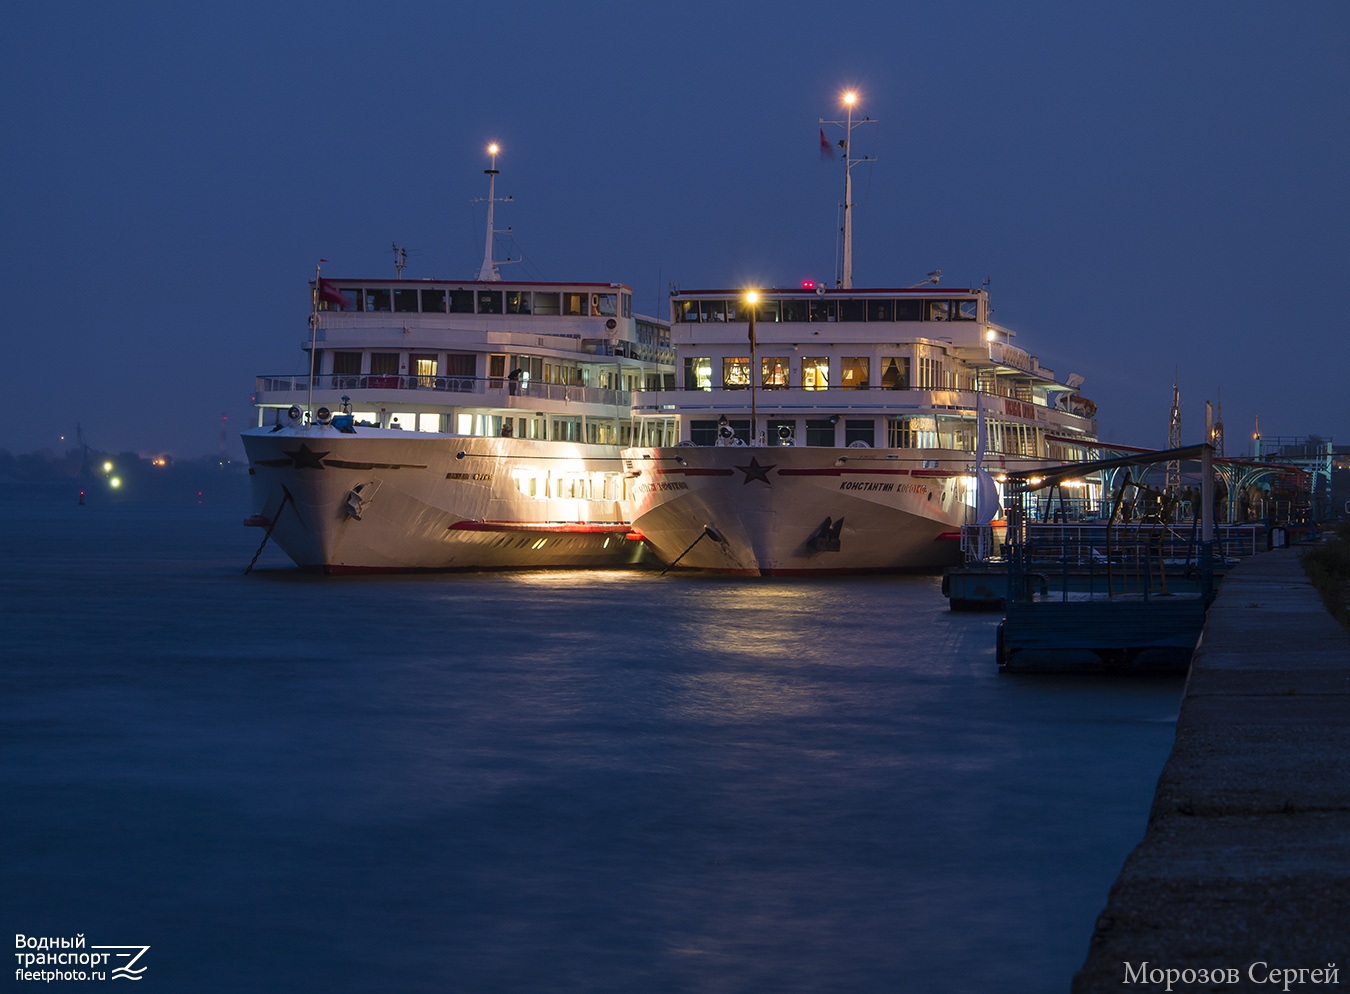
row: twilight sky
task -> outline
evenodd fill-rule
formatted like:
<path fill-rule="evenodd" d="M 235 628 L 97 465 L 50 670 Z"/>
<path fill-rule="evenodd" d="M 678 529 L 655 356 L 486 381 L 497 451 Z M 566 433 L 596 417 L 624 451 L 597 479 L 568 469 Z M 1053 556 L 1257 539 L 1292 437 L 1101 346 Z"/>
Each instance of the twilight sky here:
<path fill-rule="evenodd" d="M 11 4 L 0 39 L 0 258 L 7 279 L 5 389 L 11 413 L 0 447 L 18 453 L 69 445 L 78 422 L 95 448 L 196 456 L 220 451 L 222 414 L 228 415 L 227 454 L 239 458 L 255 375 L 303 372 L 309 279 L 320 256 L 333 277 L 393 276 L 392 242 L 409 248 L 406 277 L 473 278 L 482 259 L 485 143 L 501 141 L 498 225 L 515 229 L 509 278 L 627 282 L 642 313 L 665 315 L 668 286 L 794 285 L 804 278 L 832 280 L 843 167 L 818 156 L 819 118 L 842 118 L 839 93 L 854 86 L 873 125 L 855 131 L 855 151 L 878 161 L 855 169 L 855 285 L 910 285 L 940 267 L 945 286 L 989 284 L 996 320 L 1019 332 L 1018 343 L 1060 373 L 1082 373 L 1106 440 L 1164 447 L 1173 377 L 1181 379 L 1184 442 L 1201 440 L 1205 399 L 1222 400 L 1229 455 L 1247 452 L 1255 416 L 1265 436 L 1319 434 L 1350 444 L 1350 351 L 1343 309 L 1350 269 L 1350 4 L 1340 0 L 1202 3 L 962 2 L 583 2 L 570 5 L 281 3 L 54 3 Z"/>

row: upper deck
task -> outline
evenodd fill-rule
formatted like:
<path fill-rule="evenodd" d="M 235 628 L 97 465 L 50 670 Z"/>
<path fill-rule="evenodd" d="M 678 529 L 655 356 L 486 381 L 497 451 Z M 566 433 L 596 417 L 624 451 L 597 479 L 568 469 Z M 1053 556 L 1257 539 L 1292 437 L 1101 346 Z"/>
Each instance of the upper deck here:
<path fill-rule="evenodd" d="M 758 352 L 804 353 L 825 360 L 869 355 L 880 364 L 901 356 L 946 360 L 973 373 L 980 369 L 991 376 L 1012 376 L 1050 389 L 1059 383 L 1055 371 L 1013 343 L 1017 332 L 989 321 L 989 296 L 984 288 L 940 288 L 935 286 L 900 288 L 834 289 L 810 286 L 759 290 L 756 304 L 748 304 L 745 291 L 724 289 L 676 291 L 671 298 L 671 339 L 679 360 L 700 357 L 716 360 L 739 357 L 747 351 L 752 307 Z M 800 386 L 812 386 L 810 369 L 799 368 Z M 766 385 L 790 386 L 782 379 Z"/>
<path fill-rule="evenodd" d="M 662 321 L 633 313 L 632 288 L 617 283 L 426 280 L 325 279 L 323 295 L 312 281 L 317 321 L 317 339 L 331 348 L 369 347 L 398 342 L 411 346 L 436 345 L 474 351 L 499 351 L 512 344 L 556 354 L 618 356 L 668 366 L 674 362 L 668 326 Z"/>

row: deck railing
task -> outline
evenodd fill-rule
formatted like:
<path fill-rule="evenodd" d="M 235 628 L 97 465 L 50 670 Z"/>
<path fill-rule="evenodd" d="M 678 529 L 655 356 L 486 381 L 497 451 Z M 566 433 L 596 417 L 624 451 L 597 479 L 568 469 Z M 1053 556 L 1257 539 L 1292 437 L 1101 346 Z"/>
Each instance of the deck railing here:
<path fill-rule="evenodd" d="M 1177 562 L 1195 561 L 1199 533 L 1188 524 L 1115 523 L 1108 536 L 1106 523 L 1055 523 L 1029 522 L 1026 526 L 1026 559 L 1031 564 L 1079 565 L 1088 567 L 1112 560 L 1117 562 L 1149 559 L 1154 561 Z M 1221 559 L 1237 559 L 1265 551 L 1267 547 L 1267 528 L 1264 524 L 1215 525 L 1214 555 Z M 965 525 L 962 529 L 962 547 L 968 561 L 979 558 L 979 528 Z M 998 531 L 986 539 L 983 547 L 998 556 Z"/>
<path fill-rule="evenodd" d="M 510 398 L 549 400 L 628 407 L 632 396 L 631 391 L 539 382 L 515 383 L 504 377 L 430 376 L 399 374 L 375 374 L 343 375 L 326 374 L 315 377 L 315 391 L 405 391 L 410 394 L 423 392 L 431 403 L 454 403 L 448 395 L 468 394 L 492 397 L 493 406 L 520 406 L 520 400 L 514 404 L 506 403 Z M 284 394 L 303 394 L 309 391 L 309 376 L 301 374 L 288 376 L 261 376 L 257 378 L 257 390 L 261 393 Z M 410 395 L 402 399 L 415 402 Z"/>

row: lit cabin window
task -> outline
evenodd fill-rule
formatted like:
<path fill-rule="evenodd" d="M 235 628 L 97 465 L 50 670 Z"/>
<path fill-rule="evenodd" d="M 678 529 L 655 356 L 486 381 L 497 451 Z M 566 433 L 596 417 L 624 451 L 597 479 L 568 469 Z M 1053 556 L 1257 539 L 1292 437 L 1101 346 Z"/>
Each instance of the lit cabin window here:
<path fill-rule="evenodd" d="M 686 357 L 684 361 L 684 386 L 686 390 L 711 390 L 712 384 L 712 357 Z"/>
<path fill-rule="evenodd" d="M 531 314 L 532 293 L 528 291 L 507 291 L 505 296 L 506 304 L 506 313 L 513 314 Z"/>
<path fill-rule="evenodd" d="M 563 294 L 564 306 L 564 313 L 568 316 L 588 316 L 588 299 L 585 293 L 570 292 Z"/>
<path fill-rule="evenodd" d="M 783 389 L 789 387 L 789 370 L 790 366 L 788 357 L 783 356 L 779 357 L 760 357 L 761 369 L 761 385 L 767 389 Z"/>
<path fill-rule="evenodd" d="M 870 359 L 866 357 L 842 357 L 840 364 L 840 386 L 845 389 L 867 389 L 869 385 L 869 377 Z"/>
<path fill-rule="evenodd" d="M 802 360 L 802 385 L 805 390 L 823 390 L 829 387 L 829 357 L 809 357 Z"/>
<path fill-rule="evenodd" d="M 750 384 L 750 361 L 748 357 L 727 357 L 722 360 L 723 368 L 722 384 L 724 388 L 733 389 L 747 388 Z"/>
<path fill-rule="evenodd" d="M 883 371 L 881 384 L 884 389 L 905 390 L 909 388 L 910 372 L 910 357 L 882 357 L 882 364 Z"/>

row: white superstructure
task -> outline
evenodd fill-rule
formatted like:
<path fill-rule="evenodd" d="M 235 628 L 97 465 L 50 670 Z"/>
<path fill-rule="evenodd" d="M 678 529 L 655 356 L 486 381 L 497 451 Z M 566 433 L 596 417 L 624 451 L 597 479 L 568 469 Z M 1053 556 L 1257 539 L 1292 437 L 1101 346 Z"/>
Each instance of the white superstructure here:
<path fill-rule="evenodd" d="M 495 278 L 490 220 L 484 267 L 476 281 L 315 278 L 310 287 L 313 304 L 305 374 L 257 378 L 258 426 L 243 433 L 258 523 L 301 567 L 330 571 L 604 566 L 630 564 L 642 556 L 642 544 L 630 539 L 621 450 L 631 444 L 674 444 L 657 421 L 638 435 L 630 412 L 633 391 L 674 385 L 668 322 L 634 314 L 632 288 L 620 283 L 502 281 Z"/>

